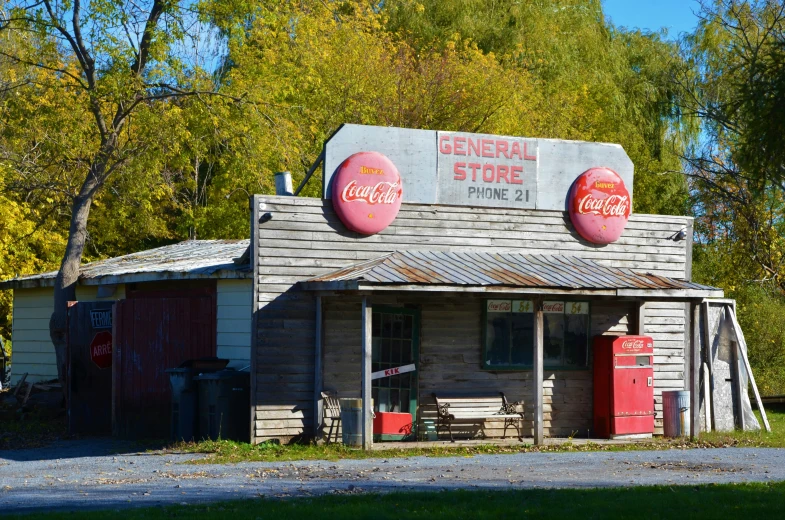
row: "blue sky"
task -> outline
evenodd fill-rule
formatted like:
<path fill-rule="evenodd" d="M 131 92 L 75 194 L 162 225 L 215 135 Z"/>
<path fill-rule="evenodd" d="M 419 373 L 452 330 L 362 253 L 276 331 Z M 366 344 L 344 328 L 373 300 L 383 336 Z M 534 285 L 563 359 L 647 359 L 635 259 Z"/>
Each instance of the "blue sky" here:
<path fill-rule="evenodd" d="M 696 0 L 602 0 L 605 15 L 613 21 L 614 25 L 630 28 L 637 28 L 658 31 L 663 27 L 668 30 L 668 38 L 676 38 L 681 32 L 691 32 L 697 24 L 697 19 L 693 12 L 698 10 L 698 4 Z"/>

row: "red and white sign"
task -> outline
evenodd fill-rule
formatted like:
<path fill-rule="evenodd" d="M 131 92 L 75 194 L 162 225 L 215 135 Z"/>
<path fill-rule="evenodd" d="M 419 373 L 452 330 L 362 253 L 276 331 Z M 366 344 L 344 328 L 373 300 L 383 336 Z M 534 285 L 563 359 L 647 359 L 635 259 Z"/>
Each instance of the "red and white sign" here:
<path fill-rule="evenodd" d="M 631 337 L 623 339 L 621 346 L 622 349 L 629 352 L 639 352 L 644 350 L 644 348 L 653 349 L 653 343 L 651 339 L 647 337 Z"/>
<path fill-rule="evenodd" d="M 371 373 L 371 379 L 373 380 L 397 375 L 412 372 L 416 370 L 415 364 L 410 364 L 404 366 L 388 369 Z"/>
<path fill-rule="evenodd" d="M 397 168 L 386 156 L 377 152 L 361 152 L 352 155 L 341 164 L 333 178 L 332 197 L 334 208 L 340 219 L 350 230 L 367 235 L 378 233 L 391 224 L 398 214 L 402 200 L 402 182 Z"/>
<path fill-rule="evenodd" d="M 584 239 L 597 244 L 606 244 L 611 243 L 619 239 L 626 225 L 631 212 L 631 199 L 628 191 L 620 176 L 608 168 L 596 167 L 588 170 L 579 176 L 571 187 L 568 199 L 570 218 L 576 230 Z"/>
<path fill-rule="evenodd" d="M 112 366 L 112 334 L 107 331 L 101 331 L 96 334 L 89 345 L 91 359 L 99 368 L 104 369 Z"/>
<path fill-rule="evenodd" d="M 564 313 L 564 302 L 545 301 L 543 304 L 543 312 L 548 313 Z"/>
<path fill-rule="evenodd" d="M 505 312 L 511 312 L 512 308 L 511 300 L 487 300 L 487 312 L 494 312 L 498 313 Z"/>

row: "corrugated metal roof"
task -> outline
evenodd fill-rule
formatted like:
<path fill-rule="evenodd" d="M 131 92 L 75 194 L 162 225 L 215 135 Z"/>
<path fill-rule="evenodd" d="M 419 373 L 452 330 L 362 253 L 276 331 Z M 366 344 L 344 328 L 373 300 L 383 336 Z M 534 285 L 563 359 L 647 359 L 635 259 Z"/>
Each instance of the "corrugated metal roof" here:
<path fill-rule="evenodd" d="M 398 251 L 387 255 L 308 280 L 305 284 L 310 288 L 324 288 L 331 283 L 338 286 L 340 282 L 355 282 L 370 285 L 393 285 L 397 284 L 471 286 L 493 286 L 523 288 L 555 288 L 569 290 L 616 290 L 625 289 L 655 291 L 698 291 L 715 294 L 722 290 L 691 282 L 623 268 L 614 268 L 601 265 L 593 261 L 572 256 L 552 255 L 532 255 L 513 253 L 420 251 Z"/>
<path fill-rule="evenodd" d="M 243 261 L 244 255 L 249 246 L 249 240 L 187 240 L 179 243 L 85 264 L 80 267 L 80 282 L 88 284 L 105 283 L 118 283 L 166 279 L 208 278 L 215 277 L 245 278 L 251 276 L 251 269 L 247 259 Z M 36 287 L 52 285 L 57 273 L 53 271 L 45 273 L 11 279 L 0 283 L 0 289 Z"/>

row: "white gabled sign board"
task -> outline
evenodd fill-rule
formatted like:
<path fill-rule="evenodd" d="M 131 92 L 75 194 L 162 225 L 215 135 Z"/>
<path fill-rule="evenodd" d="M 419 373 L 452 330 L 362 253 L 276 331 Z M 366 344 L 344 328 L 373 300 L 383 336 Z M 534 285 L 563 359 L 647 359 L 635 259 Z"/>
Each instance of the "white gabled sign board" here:
<path fill-rule="evenodd" d="M 404 187 L 403 202 L 410 203 L 550 210 L 565 211 L 568 192 L 576 178 L 590 168 L 603 167 L 613 170 L 621 177 L 632 195 L 633 177 L 633 164 L 621 146 L 613 144 L 502 136 L 345 124 L 325 144 L 323 197 L 332 197 L 330 182 L 341 163 L 356 152 L 376 151 L 389 158 L 397 167 Z"/>

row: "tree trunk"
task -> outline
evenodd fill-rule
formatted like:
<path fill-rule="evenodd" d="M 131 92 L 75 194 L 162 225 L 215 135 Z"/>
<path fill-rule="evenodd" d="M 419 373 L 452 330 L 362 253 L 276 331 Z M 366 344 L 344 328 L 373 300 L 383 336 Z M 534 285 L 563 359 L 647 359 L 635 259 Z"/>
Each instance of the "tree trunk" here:
<path fill-rule="evenodd" d="M 87 234 L 87 223 L 92 201 L 93 189 L 83 189 L 82 193 L 89 193 L 85 195 L 81 194 L 74 199 L 68 239 L 61 266 L 55 281 L 54 292 L 54 310 L 50 320 L 50 336 L 54 346 L 56 357 L 58 379 L 65 396 L 66 391 L 65 370 L 67 361 L 66 354 L 67 302 L 76 300 L 75 290 Z"/>

